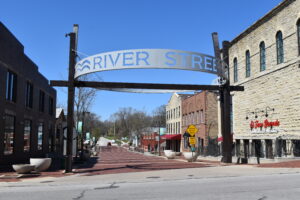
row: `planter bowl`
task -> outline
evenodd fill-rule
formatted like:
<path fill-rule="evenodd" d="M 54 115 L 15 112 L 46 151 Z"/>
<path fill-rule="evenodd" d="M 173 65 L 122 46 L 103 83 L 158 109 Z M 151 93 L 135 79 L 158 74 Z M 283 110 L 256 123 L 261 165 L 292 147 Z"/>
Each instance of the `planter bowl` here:
<path fill-rule="evenodd" d="M 50 158 L 30 158 L 30 164 L 35 166 L 35 171 L 39 172 L 44 171 L 45 171 L 50 167 L 52 159 Z"/>
<path fill-rule="evenodd" d="M 176 155 L 176 153 L 170 150 L 165 150 L 164 152 L 165 156 L 169 159 L 174 159 Z"/>
<path fill-rule="evenodd" d="M 191 161 L 195 160 L 197 156 L 195 152 L 183 152 L 183 155 L 186 160 Z"/>
<path fill-rule="evenodd" d="M 29 173 L 35 169 L 35 166 L 34 165 L 26 164 L 16 164 L 12 165 L 13 169 L 19 174 L 24 174 Z"/>
<path fill-rule="evenodd" d="M 180 156 L 181 154 L 181 152 L 175 152 L 176 156 Z"/>

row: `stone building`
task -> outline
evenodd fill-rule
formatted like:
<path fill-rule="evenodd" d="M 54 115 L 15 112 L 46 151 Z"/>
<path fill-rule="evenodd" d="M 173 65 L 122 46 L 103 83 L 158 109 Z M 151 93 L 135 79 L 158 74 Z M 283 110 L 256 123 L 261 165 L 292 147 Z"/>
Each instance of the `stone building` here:
<path fill-rule="evenodd" d="M 287 157 L 300 156 L 300 81 L 298 73 L 300 72 L 300 0 L 285 0 L 231 41 L 231 45 L 229 49 L 230 80 L 232 85 L 237 85 L 244 86 L 245 92 L 232 92 L 233 110 L 233 129 L 236 155 L 248 158 L 255 156 L 271 159 L 283 157 Z"/>
<path fill-rule="evenodd" d="M 56 91 L 49 84 L 47 79 L 38 72 L 38 68 L 24 53 L 24 47 L 0 21 L 0 165 L 6 165 L 16 163 L 29 163 L 29 158 L 36 157 L 43 157 L 47 153 L 55 149 L 53 142 L 55 140 L 55 136 L 54 132 L 55 120 Z"/>
<path fill-rule="evenodd" d="M 173 93 L 173 94 L 168 102 L 166 106 L 166 137 L 165 135 L 166 141 L 166 149 L 175 151 L 176 152 L 180 152 L 181 134 L 181 125 L 182 117 L 181 112 L 182 114 L 182 108 L 181 106 L 182 100 L 192 95 L 187 94 L 183 94 Z"/>
<path fill-rule="evenodd" d="M 190 148 L 188 144 L 188 138 L 183 136 L 187 129 L 189 125 L 193 124 L 197 127 L 198 131 L 195 136 L 196 138 L 196 146 L 197 150 L 200 155 L 216 155 L 218 150 L 217 144 L 218 130 L 218 109 L 217 94 L 213 92 L 207 91 L 202 91 L 194 95 L 187 98 L 182 101 L 182 128 L 181 132 L 182 136 L 182 141 L 181 143 L 182 151 L 189 151 Z"/>

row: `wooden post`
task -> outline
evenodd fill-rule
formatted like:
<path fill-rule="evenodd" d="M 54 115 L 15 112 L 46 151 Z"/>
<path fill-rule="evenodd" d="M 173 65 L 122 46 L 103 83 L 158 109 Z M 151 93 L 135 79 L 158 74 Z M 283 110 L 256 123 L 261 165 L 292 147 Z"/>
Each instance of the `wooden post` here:
<path fill-rule="evenodd" d="M 220 123 L 223 140 L 222 145 L 222 162 L 227 163 L 231 163 L 232 161 L 232 145 L 231 126 L 230 111 L 231 109 L 230 94 L 229 69 L 228 68 L 228 54 L 229 42 L 225 41 L 224 43 L 223 41 L 223 47 L 222 51 L 223 61 L 221 58 L 221 52 L 219 46 L 218 34 L 216 33 L 212 33 L 213 42 L 215 54 L 216 61 L 217 65 L 217 69 L 221 78 L 221 84 L 222 84 L 219 91 L 220 99 L 220 105 L 221 125 Z M 223 76 L 227 75 L 227 77 Z"/>
<path fill-rule="evenodd" d="M 75 94 L 74 79 L 75 71 L 76 53 L 75 48 L 76 50 L 76 41 L 77 37 L 76 32 L 72 32 L 67 35 L 70 37 L 69 63 L 69 67 L 68 86 L 68 98 L 67 119 L 67 155 L 66 159 L 65 172 L 68 173 L 72 172 L 73 148 L 73 138 L 74 118 L 74 100 Z M 78 27 L 77 25 L 74 25 L 74 29 Z"/>

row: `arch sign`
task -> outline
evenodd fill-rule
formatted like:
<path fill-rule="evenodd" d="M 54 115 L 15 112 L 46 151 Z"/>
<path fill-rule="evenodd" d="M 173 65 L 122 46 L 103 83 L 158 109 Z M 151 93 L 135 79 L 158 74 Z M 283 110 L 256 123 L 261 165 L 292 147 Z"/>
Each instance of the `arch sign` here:
<path fill-rule="evenodd" d="M 199 53 L 186 51 L 166 49 L 134 49 L 130 50 L 124 50 L 108 52 L 97 54 L 86 58 L 81 60 L 76 64 L 75 69 L 75 79 L 83 75 L 91 73 L 109 70 L 132 69 L 158 68 L 163 69 L 176 69 L 197 71 L 210 73 L 222 76 L 219 72 L 222 71 L 217 69 L 216 59 L 212 56 L 207 55 Z"/>

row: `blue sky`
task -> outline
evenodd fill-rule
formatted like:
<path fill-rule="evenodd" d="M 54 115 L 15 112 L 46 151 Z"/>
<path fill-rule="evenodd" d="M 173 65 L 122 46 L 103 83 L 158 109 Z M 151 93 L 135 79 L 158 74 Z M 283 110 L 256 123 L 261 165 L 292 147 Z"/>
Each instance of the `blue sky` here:
<path fill-rule="evenodd" d="M 126 49 L 155 48 L 175 49 L 198 52 L 213 55 L 211 32 L 218 32 L 220 41 L 225 40 L 231 40 L 282 1 L 280 0 L 223 0 L 113 0 L 46 0 L 42 1 L 38 0 L 2 0 L 0 8 L 0 20 L 18 39 L 25 47 L 25 52 L 39 67 L 39 71 L 50 80 L 56 80 L 67 79 L 69 38 L 64 37 L 66 33 L 71 32 L 73 24 L 79 24 L 79 32 L 78 51 L 82 53 L 81 58 L 103 52 Z M 210 74 L 198 72 L 177 70 L 148 70 L 126 70 L 102 72 L 92 75 L 92 79 L 99 78 L 105 81 L 159 83 L 198 84 L 210 84 L 216 76 Z M 151 113 L 153 109 L 168 102 L 171 94 L 140 94 L 99 91 L 91 111 L 106 119 L 121 107 L 131 107 Z M 58 103 L 66 105 L 66 89 L 56 88 Z"/>

